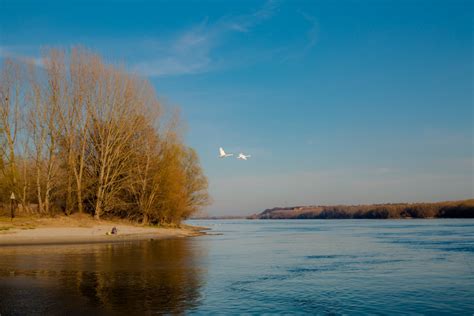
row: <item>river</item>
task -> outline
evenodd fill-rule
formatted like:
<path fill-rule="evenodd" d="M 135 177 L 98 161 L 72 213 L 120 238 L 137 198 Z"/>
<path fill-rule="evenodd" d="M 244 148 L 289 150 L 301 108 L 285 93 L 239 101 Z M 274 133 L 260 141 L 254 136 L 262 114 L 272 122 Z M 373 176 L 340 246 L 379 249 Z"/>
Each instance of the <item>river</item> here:
<path fill-rule="evenodd" d="M 190 238 L 106 244 L 19 247 L 0 247 L 0 315 L 81 315 L 100 314 L 104 315 L 177 314 L 369 314 L 446 314 L 473 315 L 474 308 L 474 220 L 455 219 L 429 220 L 271 220 L 188 221 L 188 223 L 211 228 L 210 235 Z"/>

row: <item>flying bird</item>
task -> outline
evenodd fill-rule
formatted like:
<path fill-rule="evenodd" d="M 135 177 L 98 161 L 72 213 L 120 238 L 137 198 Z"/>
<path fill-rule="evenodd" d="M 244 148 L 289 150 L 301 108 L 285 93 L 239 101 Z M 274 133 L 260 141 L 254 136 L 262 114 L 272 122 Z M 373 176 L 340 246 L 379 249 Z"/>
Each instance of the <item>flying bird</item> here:
<path fill-rule="evenodd" d="M 247 159 L 251 157 L 251 155 L 246 155 L 242 153 L 240 153 L 237 158 L 237 159 L 244 160 L 249 160 Z"/>
<path fill-rule="evenodd" d="M 219 149 L 219 158 L 226 158 L 232 156 L 234 155 L 231 153 L 227 154 L 221 146 Z"/>

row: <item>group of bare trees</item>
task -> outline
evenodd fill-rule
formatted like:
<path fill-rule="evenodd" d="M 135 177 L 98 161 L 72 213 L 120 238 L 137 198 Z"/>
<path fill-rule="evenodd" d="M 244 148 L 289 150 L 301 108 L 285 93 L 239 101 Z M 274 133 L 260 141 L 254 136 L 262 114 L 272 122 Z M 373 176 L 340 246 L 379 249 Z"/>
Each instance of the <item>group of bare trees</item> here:
<path fill-rule="evenodd" d="M 69 53 L 59 50 L 49 50 L 45 52 L 40 65 L 24 60 L 4 59 L 1 70 L 0 85 L 0 202 L 6 203 L 13 191 L 23 211 L 47 215 L 63 212 L 67 214 L 89 212 L 97 218 L 110 215 L 130 218 L 147 223 L 177 223 L 208 203 L 207 181 L 201 170 L 196 152 L 183 144 L 178 131 L 179 127 L 176 116 L 167 119 L 151 85 L 145 80 L 130 74 L 118 67 L 104 63 L 99 56 L 80 48 L 73 48 Z"/>

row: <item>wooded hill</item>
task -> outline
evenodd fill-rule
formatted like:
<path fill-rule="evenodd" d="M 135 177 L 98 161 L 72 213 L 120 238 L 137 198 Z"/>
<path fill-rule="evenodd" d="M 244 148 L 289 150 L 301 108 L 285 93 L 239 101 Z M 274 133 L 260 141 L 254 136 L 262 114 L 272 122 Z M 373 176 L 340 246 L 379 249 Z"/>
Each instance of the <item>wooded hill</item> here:
<path fill-rule="evenodd" d="M 474 199 L 459 201 L 450 201 L 434 203 L 396 203 L 363 205 L 346 205 L 324 206 L 302 206 L 266 209 L 264 212 L 247 217 L 250 219 L 376 219 L 419 218 L 474 218 Z"/>

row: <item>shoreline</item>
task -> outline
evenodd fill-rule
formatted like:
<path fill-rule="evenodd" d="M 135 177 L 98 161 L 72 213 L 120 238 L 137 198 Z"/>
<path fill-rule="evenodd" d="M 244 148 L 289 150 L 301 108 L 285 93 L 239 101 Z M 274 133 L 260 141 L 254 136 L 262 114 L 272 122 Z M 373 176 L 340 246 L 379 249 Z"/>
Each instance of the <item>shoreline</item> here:
<path fill-rule="evenodd" d="M 13 222 L 4 221 L 0 222 L 0 247 L 19 246 L 48 245 L 96 244 L 97 243 L 112 243 L 151 240 L 159 240 L 176 238 L 191 237 L 205 235 L 205 227 L 185 225 L 179 228 L 156 227 L 139 225 L 122 221 L 95 221 L 91 219 L 83 218 L 78 219 L 70 218 L 30 219 L 20 219 L 15 223 L 16 218 Z M 111 231 L 112 227 L 117 227 L 117 235 L 106 235 Z"/>
<path fill-rule="evenodd" d="M 247 219 L 411 219 L 420 218 L 424 219 L 435 218 L 474 218 L 474 199 L 468 199 L 464 200 L 435 202 L 397 203 L 382 203 L 368 204 L 346 205 L 308 205 L 278 207 L 267 209 L 259 213 L 248 216 Z"/>

